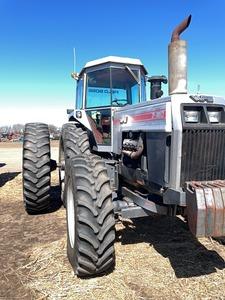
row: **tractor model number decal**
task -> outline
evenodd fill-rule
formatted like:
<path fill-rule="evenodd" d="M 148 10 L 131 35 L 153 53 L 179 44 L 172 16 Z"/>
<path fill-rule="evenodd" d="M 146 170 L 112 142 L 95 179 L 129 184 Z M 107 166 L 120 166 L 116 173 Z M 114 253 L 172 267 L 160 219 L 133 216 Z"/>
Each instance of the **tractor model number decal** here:
<path fill-rule="evenodd" d="M 135 115 L 128 116 L 128 120 L 129 119 L 134 123 L 139 122 L 152 121 L 161 120 L 165 120 L 166 118 L 166 111 L 163 107 L 163 109 L 159 109 L 146 112 L 145 112 Z M 123 121 L 121 124 L 121 120 L 117 119 L 114 119 L 113 123 L 115 124 L 113 125 L 124 124 L 125 124 Z M 127 123 L 129 122 L 125 122 Z"/>
<path fill-rule="evenodd" d="M 159 109 L 157 110 L 151 111 L 142 113 L 137 115 L 131 116 L 132 122 L 139 122 L 148 121 L 161 120 L 165 120 L 166 118 L 166 113 L 165 109 Z"/>

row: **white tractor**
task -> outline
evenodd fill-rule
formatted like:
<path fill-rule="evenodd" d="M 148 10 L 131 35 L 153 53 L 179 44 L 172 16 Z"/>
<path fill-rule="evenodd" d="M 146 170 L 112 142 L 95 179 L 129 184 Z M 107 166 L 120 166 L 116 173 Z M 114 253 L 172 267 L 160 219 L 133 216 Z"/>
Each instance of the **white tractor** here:
<path fill-rule="evenodd" d="M 187 94 L 187 66 L 186 41 L 180 40 L 179 35 L 188 27 L 191 20 L 191 15 L 175 28 L 169 48 L 169 97 L 162 97 L 161 83 L 167 83 L 165 76 L 157 76 L 147 77 L 147 71 L 139 59 L 116 57 L 112 56 L 92 61 L 86 64 L 79 74 L 73 75 L 77 82 L 77 91 L 75 109 L 69 111 L 69 122 L 62 127 L 58 164 L 60 176 L 61 196 L 67 212 L 67 240 L 68 258 L 76 274 L 81 277 L 90 276 L 105 272 L 113 268 L 115 261 L 114 245 L 115 237 L 115 223 L 118 217 L 129 218 L 148 217 L 153 214 L 158 214 L 174 216 L 181 215 L 187 219 L 191 232 L 196 236 L 225 236 L 225 99 L 213 96 Z M 50 148 L 48 126 L 40 123 L 31 123 L 26 125 L 24 140 L 23 163 L 23 177 L 24 199 L 26 211 L 31 214 L 46 211 L 51 203 L 50 190 Z M 151 101 L 146 99 L 146 81 L 151 83 Z"/>

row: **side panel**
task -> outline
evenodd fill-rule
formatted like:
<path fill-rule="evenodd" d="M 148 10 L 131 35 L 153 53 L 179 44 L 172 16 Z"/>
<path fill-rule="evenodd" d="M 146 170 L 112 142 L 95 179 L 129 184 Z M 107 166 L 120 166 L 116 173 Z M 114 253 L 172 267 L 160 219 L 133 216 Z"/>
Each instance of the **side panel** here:
<path fill-rule="evenodd" d="M 147 159 L 149 168 L 148 169 L 148 180 L 161 186 L 167 186 L 168 184 L 169 176 L 168 171 L 169 167 L 168 166 L 169 160 L 170 138 L 169 133 L 150 132 L 146 134 L 147 155 Z"/>
<path fill-rule="evenodd" d="M 122 138 L 122 132 L 136 131 L 149 132 L 171 132 L 172 128 L 171 123 L 171 107 L 170 98 L 165 98 L 160 100 L 155 100 L 135 105 L 129 106 L 124 107 L 114 111 L 113 116 L 113 152 L 117 154 L 121 154 Z"/>

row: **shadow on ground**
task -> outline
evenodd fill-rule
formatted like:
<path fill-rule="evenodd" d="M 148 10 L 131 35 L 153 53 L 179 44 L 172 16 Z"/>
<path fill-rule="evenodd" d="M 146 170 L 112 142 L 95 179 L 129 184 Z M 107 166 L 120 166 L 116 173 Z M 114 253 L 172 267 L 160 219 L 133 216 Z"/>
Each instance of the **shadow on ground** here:
<path fill-rule="evenodd" d="M 125 228 L 117 232 L 117 240 L 124 244 L 131 244 L 144 242 L 149 244 L 154 247 L 154 249 L 164 257 L 169 259 L 172 267 L 173 268 L 177 278 L 186 278 L 210 274 L 216 272 L 218 268 L 221 270 L 225 268 L 225 262 L 221 256 L 215 251 L 209 250 L 203 245 L 189 232 L 187 224 L 178 218 L 162 217 L 151 217 L 147 218 L 135 219 L 133 224 L 128 223 L 124 223 Z"/>
<path fill-rule="evenodd" d="M 60 190 L 60 187 L 58 186 L 52 186 L 51 189 L 51 205 L 49 209 L 46 213 L 51 213 L 56 211 L 60 209 L 62 205 Z"/>
<path fill-rule="evenodd" d="M 6 173 L 0 173 L 0 187 L 2 187 L 9 181 L 13 180 L 14 178 L 20 174 L 20 172 L 8 172 Z"/>
<path fill-rule="evenodd" d="M 4 163 L 0 163 L 0 168 L 6 166 L 6 164 Z"/>
<path fill-rule="evenodd" d="M 42 215 L 46 214 L 53 213 L 60 209 L 62 205 L 62 202 L 60 196 L 60 187 L 58 186 L 51 186 L 50 203 L 50 207 L 46 210 L 44 210 L 39 212 L 29 213 L 32 215 Z"/>

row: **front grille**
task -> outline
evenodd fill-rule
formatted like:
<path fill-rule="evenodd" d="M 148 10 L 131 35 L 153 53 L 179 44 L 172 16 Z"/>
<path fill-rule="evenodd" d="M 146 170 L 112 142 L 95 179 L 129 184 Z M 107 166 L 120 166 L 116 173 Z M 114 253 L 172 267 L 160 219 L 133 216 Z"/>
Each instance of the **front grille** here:
<path fill-rule="evenodd" d="M 225 179 L 225 129 L 183 129 L 182 150 L 181 177 L 181 186 L 184 186 L 185 181 L 190 181 L 194 180 L 203 181 L 221 179 Z"/>

